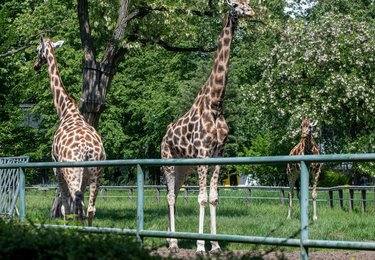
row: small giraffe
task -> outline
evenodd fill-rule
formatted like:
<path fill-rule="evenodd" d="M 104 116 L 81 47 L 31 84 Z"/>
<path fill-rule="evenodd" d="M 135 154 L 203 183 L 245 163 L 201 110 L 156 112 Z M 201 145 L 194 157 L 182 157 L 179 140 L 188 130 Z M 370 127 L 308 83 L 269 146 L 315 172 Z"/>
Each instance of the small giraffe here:
<path fill-rule="evenodd" d="M 57 64 L 53 49 L 61 46 L 64 41 L 54 43 L 48 38 L 42 38 L 37 49 L 38 58 L 34 65 L 34 70 L 39 71 L 42 65 L 47 63 L 51 89 L 54 103 L 60 122 L 55 134 L 52 146 L 52 159 L 57 162 L 84 161 L 105 160 L 105 153 L 101 138 L 93 127 L 88 124 L 80 113 L 75 102 L 69 95 L 63 85 Z M 64 217 L 71 213 L 68 200 L 73 201 L 73 209 L 78 219 L 83 221 L 83 208 L 84 192 L 88 184 L 90 188 L 89 203 L 87 211 L 88 225 L 91 226 L 95 212 L 95 201 L 98 193 L 100 177 L 102 172 L 102 168 L 92 167 L 86 168 L 58 168 L 54 169 L 55 175 L 57 175 L 62 203 L 61 212 Z"/>
<path fill-rule="evenodd" d="M 228 66 L 231 44 L 235 28 L 239 17 L 252 17 L 254 13 L 245 0 L 227 0 L 230 7 L 229 13 L 225 15 L 223 27 L 221 31 L 213 67 L 210 75 L 208 79 L 201 89 L 192 106 L 188 112 L 174 123 L 168 125 L 166 134 L 163 139 L 161 147 L 161 157 L 164 159 L 175 158 L 195 158 L 218 157 L 222 156 L 224 146 L 229 130 L 223 115 L 222 106 L 227 82 Z M 169 208 L 169 231 L 175 232 L 175 202 L 180 188 L 193 168 L 192 167 L 180 166 L 165 166 L 161 168 L 166 176 L 168 192 L 167 197 Z M 207 191 L 208 165 L 198 165 L 199 189 L 198 203 L 200 207 L 199 222 L 199 233 L 203 233 L 204 217 L 205 207 L 208 201 Z M 216 165 L 211 176 L 209 200 L 211 219 L 211 234 L 216 234 L 216 208 L 218 200 L 218 196 L 217 189 L 220 166 Z M 168 239 L 169 243 L 169 249 L 176 252 L 178 248 L 177 239 Z M 217 241 L 211 241 L 212 248 L 210 252 L 215 254 L 221 252 L 220 247 Z M 205 251 L 204 241 L 197 240 L 197 253 L 203 254 Z"/>
<path fill-rule="evenodd" d="M 319 155 L 320 153 L 319 149 L 314 139 L 312 134 L 317 123 L 317 120 L 311 123 L 309 119 L 305 117 L 302 122 L 301 127 L 302 133 L 300 142 L 291 150 L 289 155 L 308 155 L 310 154 Z M 300 173 L 300 164 L 295 163 L 293 164 L 287 164 L 287 174 L 290 188 L 289 195 L 289 203 L 288 214 L 287 218 L 291 220 L 292 213 L 293 195 L 295 183 Z M 312 194 L 313 204 L 313 219 L 314 223 L 317 219 L 316 208 L 316 202 L 317 194 L 316 187 L 317 189 L 317 184 L 321 170 L 321 163 L 310 163 L 309 167 L 310 173 L 314 175 L 313 188 Z"/>

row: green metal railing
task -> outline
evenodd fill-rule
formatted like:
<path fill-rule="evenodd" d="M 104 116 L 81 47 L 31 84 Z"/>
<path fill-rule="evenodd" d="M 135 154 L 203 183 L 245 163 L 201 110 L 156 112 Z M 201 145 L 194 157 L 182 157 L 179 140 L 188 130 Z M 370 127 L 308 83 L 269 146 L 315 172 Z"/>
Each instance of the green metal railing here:
<path fill-rule="evenodd" d="M 362 250 L 375 250 L 375 242 L 333 241 L 335 240 L 313 240 L 309 239 L 308 224 L 308 188 L 309 180 L 307 164 L 311 162 L 358 162 L 375 161 L 375 154 L 343 154 L 339 155 L 322 155 L 288 156 L 250 157 L 191 159 L 150 159 L 128 160 L 114 160 L 82 162 L 66 162 L 62 163 L 50 162 L 18 163 L 17 165 L 7 164 L 0 164 L 0 169 L 15 168 L 23 169 L 30 168 L 75 167 L 92 167 L 99 166 L 103 167 L 116 166 L 137 166 L 137 229 L 131 229 L 90 227 L 65 226 L 55 225 L 45 225 L 43 226 L 54 228 L 78 229 L 84 231 L 103 233 L 111 232 L 131 235 L 135 235 L 142 245 L 143 237 L 178 238 L 205 240 L 209 240 L 233 242 L 300 247 L 301 259 L 308 259 L 308 251 L 309 247 L 322 248 L 351 249 Z M 186 232 L 171 232 L 152 230 L 144 230 L 144 175 L 142 170 L 142 166 L 183 165 L 217 165 L 260 164 L 271 164 L 274 163 L 301 163 L 300 208 L 300 239 L 250 236 L 229 235 L 219 234 L 214 235 L 210 234 L 202 234 Z M 25 187 L 23 181 L 20 191 L 20 204 L 25 205 Z M 21 218 L 25 218 L 23 213 Z"/>
<path fill-rule="evenodd" d="M 25 189 L 23 188 L 25 183 L 25 177 L 22 168 L 14 167 L 15 164 L 26 163 L 30 160 L 28 156 L 21 156 L 17 157 L 0 157 L 0 165 L 10 164 L 14 166 L 11 168 L 5 169 L 0 168 L 0 215 L 12 216 L 17 212 L 22 220 L 25 215 L 25 208 L 24 199 L 20 201 L 19 207 L 17 209 L 17 200 L 20 195 L 24 198 L 25 194 Z"/>

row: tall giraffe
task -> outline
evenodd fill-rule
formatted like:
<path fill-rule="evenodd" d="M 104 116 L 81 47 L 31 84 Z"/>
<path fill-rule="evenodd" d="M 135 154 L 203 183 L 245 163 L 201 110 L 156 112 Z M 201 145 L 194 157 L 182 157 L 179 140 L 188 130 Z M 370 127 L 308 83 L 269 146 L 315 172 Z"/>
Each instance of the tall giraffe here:
<path fill-rule="evenodd" d="M 195 158 L 218 157 L 222 156 L 224 146 L 228 133 L 228 128 L 223 115 L 222 106 L 227 82 L 228 66 L 231 44 L 235 28 L 239 17 L 247 16 L 252 17 L 254 13 L 245 0 L 227 0 L 230 7 L 229 13 L 225 15 L 223 27 L 221 31 L 213 67 L 210 75 L 208 79 L 201 89 L 192 106 L 189 111 L 174 123 L 171 123 L 167 128 L 167 132 L 163 139 L 161 147 L 161 157 L 165 159 L 172 158 Z M 192 167 L 180 166 L 164 166 L 163 169 L 167 182 L 168 193 L 167 197 L 169 208 L 169 231 L 175 232 L 175 202 L 180 188 L 193 168 Z M 199 233 L 203 233 L 204 217 L 204 213 L 208 198 L 206 185 L 207 185 L 208 165 L 198 165 L 199 189 L 198 203 L 200 207 L 199 222 Z M 216 165 L 213 170 L 210 182 L 210 192 L 209 197 L 211 220 L 211 234 L 216 234 L 216 208 L 218 200 L 217 188 L 220 166 Z M 217 241 L 211 241 L 211 253 L 220 253 L 220 247 Z M 177 239 L 169 239 L 169 247 L 171 251 L 177 251 L 178 247 L 177 243 Z M 197 240 L 197 253 L 201 253 L 205 252 L 204 241 Z"/>
<path fill-rule="evenodd" d="M 299 143 L 291 150 L 289 155 L 308 155 L 310 154 L 319 155 L 320 153 L 319 149 L 316 143 L 312 134 L 317 123 L 317 121 L 311 122 L 306 116 L 301 123 L 301 139 Z M 300 173 L 300 164 L 295 163 L 293 164 L 287 164 L 287 174 L 290 188 L 289 195 L 289 203 L 288 214 L 287 218 L 291 220 L 292 213 L 293 195 L 295 183 Z M 310 173 L 314 175 L 313 188 L 312 194 L 313 204 L 313 219 L 314 223 L 317 219 L 316 208 L 316 202 L 317 194 L 316 187 L 317 189 L 317 184 L 321 170 L 321 163 L 310 163 L 309 168 Z"/>
<path fill-rule="evenodd" d="M 55 133 L 52 146 L 52 159 L 57 162 L 84 161 L 105 160 L 105 153 L 101 138 L 93 127 L 88 124 L 80 113 L 75 102 L 69 95 L 63 85 L 57 64 L 53 49 L 61 46 L 63 42 L 61 41 L 54 43 L 48 38 L 42 38 L 37 49 L 37 59 L 34 65 L 34 70 L 39 71 L 43 64 L 48 64 L 48 71 L 50 79 L 50 83 L 54 104 L 56 108 L 60 123 Z M 83 220 L 83 210 L 84 192 L 88 184 L 90 189 L 89 199 L 89 203 L 87 211 L 88 225 L 91 226 L 95 212 L 95 203 L 98 192 L 102 169 L 95 167 L 88 167 L 84 168 L 54 168 L 55 175 L 57 175 L 62 203 L 61 212 L 64 217 L 70 213 L 70 206 L 68 200 L 72 200 L 74 212 L 79 220 Z"/>

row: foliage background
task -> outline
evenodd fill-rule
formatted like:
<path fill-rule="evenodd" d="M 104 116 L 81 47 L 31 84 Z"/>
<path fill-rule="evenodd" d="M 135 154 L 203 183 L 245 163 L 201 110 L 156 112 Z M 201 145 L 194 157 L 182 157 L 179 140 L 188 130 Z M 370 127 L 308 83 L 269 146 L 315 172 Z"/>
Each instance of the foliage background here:
<path fill-rule="evenodd" d="M 374 28 L 375 8 L 374 0 L 296 1 L 271 0 L 267 1 L 249 1 L 257 16 L 253 21 L 242 21 L 237 28 L 231 54 L 228 88 L 224 104 L 224 112 L 230 127 L 230 134 L 224 156 L 259 156 L 287 154 L 299 139 L 299 127 L 302 117 L 308 116 L 318 121 L 318 133 L 316 137 L 323 153 L 352 153 L 373 152 L 375 145 L 374 95 L 375 87 L 375 32 Z M 210 72 L 214 53 L 209 51 L 184 52 L 168 51 L 158 44 L 161 40 L 182 48 L 198 46 L 205 50 L 215 48 L 223 17 L 227 9 L 225 2 L 216 0 L 182 1 L 135 0 L 130 2 L 130 11 L 145 5 L 162 10 L 131 21 L 121 44 L 128 50 L 119 66 L 107 95 L 106 108 L 101 117 L 99 130 L 103 137 L 108 159 L 160 158 L 160 143 L 168 124 L 174 121 L 188 109 Z M 28 49 L 0 59 L 0 156 L 30 155 L 32 161 L 50 161 L 50 147 L 58 119 L 52 101 L 46 69 L 37 75 L 32 69 L 38 37 L 34 39 Z M 65 40 L 64 46 L 55 52 L 64 85 L 78 102 L 82 86 L 82 55 L 75 1 L 10 0 L 0 2 L 0 54 L 24 46 L 31 36 L 36 36 L 43 32 L 54 40 Z M 90 21 L 99 57 L 114 28 L 119 2 L 114 0 L 89 1 Z M 285 185 L 285 165 L 262 167 L 225 167 L 222 176 L 232 172 L 252 173 L 264 184 Z M 132 183 L 132 169 L 108 169 L 105 175 L 106 183 Z M 30 183 L 53 180 L 51 172 L 35 171 L 28 174 Z M 374 175 L 374 165 L 369 164 L 353 165 L 351 171 L 356 175 Z M 159 169 L 149 169 L 149 182 L 158 183 L 160 174 Z M 341 171 L 340 165 L 326 165 L 327 170 Z M 312 8 L 305 8 L 307 2 Z"/>

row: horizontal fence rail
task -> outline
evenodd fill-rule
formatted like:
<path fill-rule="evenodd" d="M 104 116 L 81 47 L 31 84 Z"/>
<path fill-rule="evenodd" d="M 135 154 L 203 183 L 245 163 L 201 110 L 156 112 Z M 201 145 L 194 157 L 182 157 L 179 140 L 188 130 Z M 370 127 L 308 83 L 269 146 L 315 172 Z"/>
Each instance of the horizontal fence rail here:
<path fill-rule="evenodd" d="M 248 207 L 253 200 L 279 200 L 281 206 L 285 206 L 285 192 L 289 192 L 289 187 L 285 186 L 226 186 L 222 185 L 218 187 L 219 198 L 242 199 L 246 199 Z M 330 208 L 334 208 L 334 201 L 338 203 L 339 208 L 344 209 L 344 191 L 348 191 L 348 209 L 350 212 L 354 210 L 354 205 L 356 201 L 360 201 L 361 212 L 365 214 L 368 203 L 375 203 L 375 199 L 367 199 L 367 191 L 375 191 L 375 186 L 364 186 L 344 185 L 346 186 L 322 187 L 317 187 L 317 192 L 327 192 L 328 196 L 328 199 L 317 199 L 318 202 L 327 202 Z M 112 197 L 127 197 L 130 202 L 137 196 L 133 193 L 137 190 L 137 185 L 131 185 L 127 186 L 100 186 L 100 192 L 102 199 L 106 200 Z M 199 186 L 195 186 L 182 186 L 181 189 L 185 205 L 187 205 L 190 198 L 195 198 L 199 195 L 191 195 L 199 191 Z M 161 194 L 161 190 L 166 192 L 167 188 L 166 185 L 144 185 L 144 190 L 155 190 L 155 195 L 150 197 L 155 197 L 156 202 L 160 204 Z M 279 193 L 278 197 L 258 197 L 253 195 L 253 190 L 257 190 L 278 191 Z M 245 196 L 238 197 L 236 196 L 220 196 L 220 190 L 245 190 L 246 192 Z M 43 192 L 45 197 L 48 190 L 56 190 L 58 187 L 54 184 L 49 186 L 32 186 L 24 188 L 27 190 L 35 190 Z M 121 191 L 128 191 L 128 196 L 108 196 L 107 192 L 112 190 Z M 354 193 L 356 191 L 360 191 L 360 198 L 355 198 Z M 338 198 L 334 199 L 334 192 L 337 192 Z M 309 191 L 313 190 L 310 186 Z M 297 201 L 298 197 L 293 199 Z"/>
<path fill-rule="evenodd" d="M 235 242 L 261 244 L 282 245 L 300 247 L 300 259 L 308 259 L 308 247 L 327 248 L 354 249 L 363 250 L 375 250 L 375 242 L 334 241 L 332 240 L 310 240 L 308 237 L 308 185 L 309 179 L 307 163 L 314 162 L 362 162 L 375 161 L 375 154 L 342 154 L 340 155 L 315 155 L 293 156 L 248 157 L 191 159 L 155 159 L 121 160 L 93 161 L 85 162 L 38 162 L 11 164 L 0 164 L 0 169 L 9 169 L 13 168 L 26 169 L 30 168 L 75 167 L 92 167 L 96 166 L 101 167 L 136 166 L 137 178 L 137 229 L 102 228 L 49 225 L 43 226 L 54 228 L 69 228 L 91 232 L 113 232 L 136 235 L 141 244 L 144 237 L 185 238 L 190 239 L 209 240 Z M 246 236 L 215 234 L 217 235 L 182 232 L 170 232 L 154 230 L 144 230 L 144 182 L 144 174 L 141 167 L 146 166 L 179 165 L 225 165 L 248 164 L 276 164 L 296 163 L 300 163 L 301 167 L 300 202 L 300 239 Z M 21 200 L 24 200 L 21 195 Z"/>
<path fill-rule="evenodd" d="M 305 163 L 316 162 L 364 162 L 375 161 L 375 153 L 373 154 L 357 154 L 309 155 L 287 156 L 275 156 L 253 157 L 229 157 L 213 158 L 191 159 L 140 159 L 118 160 L 95 161 L 73 162 L 38 162 L 20 163 L 16 165 L 8 164 L 0 164 L 0 169 L 15 168 L 37 168 L 68 167 L 107 167 L 111 166 L 115 167 L 122 166 L 151 166 L 174 165 L 228 165 L 251 164 L 270 164 L 299 163 L 303 160 Z"/>

